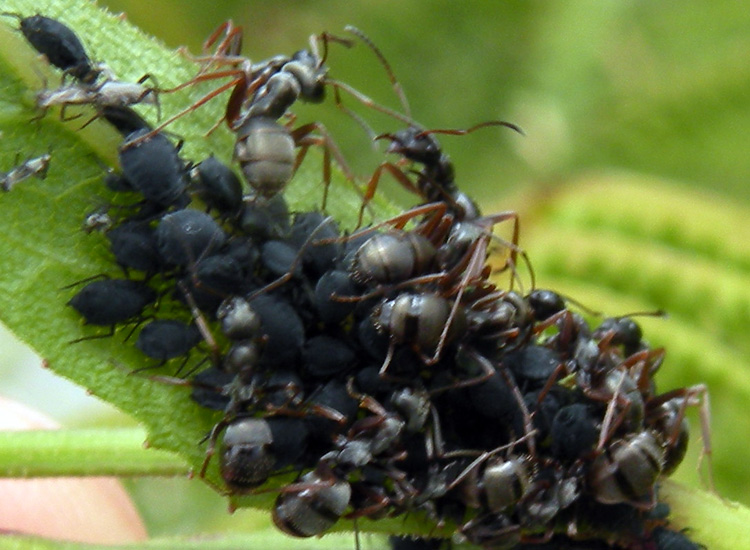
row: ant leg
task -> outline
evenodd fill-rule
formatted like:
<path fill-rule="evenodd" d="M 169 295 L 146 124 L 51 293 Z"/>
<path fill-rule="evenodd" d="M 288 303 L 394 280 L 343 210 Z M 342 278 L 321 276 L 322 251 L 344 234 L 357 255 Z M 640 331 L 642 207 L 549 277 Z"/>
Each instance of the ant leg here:
<path fill-rule="evenodd" d="M 169 125 L 198 108 L 227 90 L 234 88 L 227 106 L 227 113 L 223 119 L 230 119 L 230 114 L 239 109 L 236 105 L 236 96 L 244 96 L 252 91 L 247 84 L 247 76 L 244 70 L 229 70 L 200 75 L 174 88 L 160 91 L 164 93 L 171 93 L 196 83 L 226 77 L 236 77 L 229 82 L 208 93 L 188 107 L 174 115 L 146 134 L 123 144 L 122 149 L 127 149 L 135 146 L 153 137 Z"/>
<path fill-rule="evenodd" d="M 314 145 L 322 147 L 324 155 L 323 164 L 324 191 L 323 206 L 324 211 L 326 203 L 331 180 L 331 154 L 339 166 L 347 180 L 351 182 L 357 192 L 362 196 L 362 191 L 356 183 L 355 177 L 339 148 L 324 125 L 317 122 L 312 122 L 299 127 L 291 132 L 292 137 L 297 145 L 303 147 L 294 163 L 293 172 L 295 174 L 305 155 L 309 146 Z M 314 131 L 318 132 L 319 136 L 311 135 Z"/>
<path fill-rule="evenodd" d="M 672 446 L 679 436 L 679 429 L 688 406 L 699 406 L 699 414 L 701 425 L 701 433 L 703 444 L 699 460 L 698 468 L 702 473 L 702 463 L 705 458 L 708 465 L 708 486 L 711 491 L 715 492 L 712 461 L 710 399 L 708 388 L 705 384 L 699 384 L 686 388 L 682 388 L 670 391 L 655 397 L 648 404 L 649 408 L 661 405 L 675 398 L 683 398 L 679 409 L 674 431 L 667 442 Z"/>
<path fill-rule="evenodd" d="M 327 225 L 333 222 L 333 217 L 327 217 L 313 230 L 303 243 L 292 262 L 289 269 L 285 274 L 273 281 L 267 284 L 261 288 L 254 291 L 247 296 L 247 300 L 251 301 L 258 296 L 271 291 L 281 286 L 293 278 L 298 265 L 302 260 L 304 254 L 309 246 L 322 242 L 320 241 L 314 241 L 315 236 Z"/>
<path fill-rule="evenodd" d="M 178 281 L 177 286 L 187 303 L 197 327 L 202 337 L 209 347 L 212 357 L 214 366 L 220 367 L 221 362 L 221 355 L 220 350 L 204 317 L 193 297 L 191 293 L 183 281 Z"/>
<path fill-rule="evenodd" d="M 335 88 L 341 89 L 353 97 L 362 104 L 369 108 L 373 109 L 402 122 L 410 126 L 416 126 L 416 123 L 408 116 L 402 114 L 394 110 L 377 103 L 369 97 L 348 84 L 337 80 L 327 79 L 326 83 Z"/>
<path fill-rule="evenodd" d="M 487 245 L 485 240 L 481 239 L 476 242 L 475 249 L 469 251 L 471 254 L 463 276 L 459 284 L 459 289 L 450 311 L 448 318 L 442 330 L 438 344 L 433 355 L 429 360 L 428 365 L 437 363 L 439 360 L 446 342 L 451 326 L 460 307 L 464 292 L 471 283 L 472 279 L 472 274 L 476 272 L 478 264 L 483 265 L 486 247 L 481 244 Z"/>
<path fill-rule="evenodd" d="M 416 187 L 401 169 L 393 163 L 385 162 L 376 168 L 367 184 L 359 214 L 357 227 L 361 226 L 362 221 L 365 209 L 374 196 L 382 173 L 385 170 L 389 172 L 398 183 L 411 192 L 415 194 L 420 195 L 419 191 Z"/>
<path fill-rule="evenodd" d="M 622 386 L 627 376 L 623 375 L 620 379 L 616 386 L 611 399 L 609 401 L 602 423 L 596 450 L 600 452 L 603 450 L 606 443 L 614 433 L 624 417 L 623 416 L 630 404 L 630 400 L 627 400 L 627 406 L 621 413 L 620 422 L 614 422 L 614 416 L 616 412 L 617 405 L 620 397 L 625 397 L 621 393 Z"/>
<path fill-rule="evenodd" d="M 200 442 L 209 441 L 208 446 L 206 450 L 205 457 L 199 472 L 199 477 L 204 478 L 210 461 L 214 454 L 216 447 L 216 443 L 221 432 L 225 430 L 232 420 L 225 416 L 224 418 L 214 425 L 208 435 L 203 438 Z"/>
<path fill-rule="evenodd" d="M 448 486 L 447 490 L 449 491 L 453 489 L 461 483 L 475 469 L 490 458 L 506 450 L 514 448 L 517 444 L 526 440 L 535 435 L 537 431 L 533 429 L 531 432 L 511 442 L 488 451 L 481 452 L 477 451 L 470 451 L 462 450 L 446 453 L 442 458 L 449 458 L 470 456 L 470 454 L 478 454 L 480 455 L 462 471 Z"/>

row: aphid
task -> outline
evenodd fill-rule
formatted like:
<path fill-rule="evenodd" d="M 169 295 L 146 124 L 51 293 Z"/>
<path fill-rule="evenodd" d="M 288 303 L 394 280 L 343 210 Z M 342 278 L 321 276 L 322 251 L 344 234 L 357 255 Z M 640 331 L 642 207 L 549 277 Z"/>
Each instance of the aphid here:
<path fill-rule="evenodd" d="M 518 349 L 511 351 L 504 356 L 503 364 L 515 374 L 517 378 L 540 386 L 547 381 L 561 362 L 559 355 L 553 350 L 547 347 L 529 344 Z"/>
<path fill-rule="evenodd" d="M 189 276 L 182 280 L 200 309 L 210 314 L 214 313 L 220 304 L 227 296 L 244 294 L 254 287 L 246 268 L 236 256 L 227 252 L 214 253 L 215 247 L 209 242 L 203 250 L 203 255 L 194 263 L 189 261 L 187 265 Z M 188 237 L 189 245 L 184 245 L 184 250 L 191 255 L 195 252 L 191 247 L 198 245 L 203 246 L 198 239 L 193 240 L 192 237 Z"/>
<path fill-rule="evenodd" d="M 291 278 L 295 276 L 300 276 L 302 272 L 302 266 L 297 260 L 298 252 L 292 244 L 283 241 L 271 240 L 263 244 L 261 250 L 261 262 L 270 275 L 275 278 L 287 276 Z"/>
<path fill-rule="evenodd" d="M 165 263 L 176 266 L 186 266 L 221 248 L 226 241 L 227 237 L 225 233 L 213 218 L 204 212 L 191 209 L 185 209 L 167 214 L 161 218 L 155 230 L 156 244 L 160 254 Z"/>
<path fill-rule="evenodd" d="M 99 115 L 112 125 L 124 138 L 139 130 L 151 131 L 153 127 L 135 111 L 129 107 L 110 106 L 103 106 L 99 111 Z"/>
<path fill-rule="evenodd" d="M 209 208 L 213 208 L 224 215 L 232 215 L 238 212 L 242 206 L 242 186 L 239 179 L 231 169 L 211 155 L 191 170 L 192 186 L 196 194 Z"/>
<path fill-rule="evenodd" d="M 553 420 L 551 430 L 551 446 L 550 451 L 553 456 L 563 461 L 571 461 L 581 457 L 588 453 L 592 452 L 598 440 L 599 430 L 589 405 L 584 403 L 575 403 L 559 409 Z"/>
<path fill-rule="evenodd" d="M 148 357 L 164 362 L 171 359 L 187 355 L 201 340 L 201 334 L 195 325 L 185 323 L 175 319 L 158 319 L 145 325 L 139 334 L 135 346 Z"/>
<path fill-rule="evenodd" d="M 91 212 L 86 217 L 82 226 L 83 231 L 88 234 L 95 232 L 106 232 L 113 228 L 114 221 L 108 213 L 106 209 L 100 209 Z"/>
<path fill-rule="evenodd" d="M 74 31 L 59 21 L 39 14 L 23 18 L 20 14 L 5 12 L 1 15 L 16 17 L 20 22 L 20 29 L 29 43 L 53 65 L 74 77 L 87 84 L 93 83 L 102 71 L 99 67 L 94 66 L 88 56 L 80 40 Z"/>
<path fill-rule="evenodd" d="M 301 262 L 311 276 L 316 277 L 329 270 L 341 255 L 340 231 L 336 222 L 330 217 L 326 217 L 318 212 L 308 212 L 304 213 L 297 213 L 294 217 L 288 241 L 301 255 Z"/>
<path fill-rule="evenodd" d="M 117 324 L 132 320 L 140 314 L 146 306 L 156 300 L 156 292 L 144 283 L 123 279 L 107 279 L 103 280 L 90 282 L 68 302 L 84 319 L 87 324 L 113 327 Z"/>
<path fill-rule="evenodd" d="M 263 294 L 250 300 L 250 305 L 261 319 L 261 326 L 260 333 L 264 339 L 262 361 L 263 366 L 294 365 L 300 356 L 305 340 L 305 327 L 295 308 L 288 302 L 273 295 Z"/>
<path fill-rule="evenodd" d="M 65 111 L 67 106 L 84 105 L 90 105 L 99 110 L 109 107 L 120 109 L 143 103 L 153 105 L 159 108 L 157 89 L 143 86 L 143 82 L 151 75 L 145 75 L 136 83 L 126 82 L 115 80 L 106 80 L 96 86 L 66 85 L 54 90 L 43 90 L 37 93 L 36 100 L 37 109 L 46 110 L 55 106 L 61 106 L 61 117 L 65 120 Z"/>
<path fill-rule="evenodd" d="M 339 323 L 349 316 L 358 305 L 353 301 L 332 299 L 332 296 L 347 298 L 358 296 L 358 290 L 347 271 L 333 269 L 323 274 L 318 280 L 315 288 L 313 304 L 322 322 L 334 325 Z"/>
<path fill-rule="evenodd" d="M 154 230 L 148 223 L 136 221 L 127 221 L 116 226 L 106 232 L 106 236 L 110 243 L 110 249 L 117 263 L 127 272 L 131 269 L 144 272 L 148 276 L 158 272 L 163 268 L 163 261 L 158 247 Z"/>
<path fill-rule="evenodd" d="M 316 442 L 326 442 L 326 451 L 330 449 L 330 443 L 336 435 L 343 432 L 356 418 L 359 407 L 358 400 L 353 397 L 345 384 L 335 379 L 331 379 L 322 386 L 318 386 L 316 390 L 306 401 L 306 406 L 314 410 L 321 411 L 321 414 L 309 414 L 304 418 Z M 323 411 L 336 411 L 336 415 L 323 414 Z"/>
<path fill-rule="evenodd" d="M 216 367 L 212 366 L 196 374 L 191 381 L 192 388 L 191 395 L 191 399 L 201 406 L 218 411 L 225 411 L 230 403 L 231 398 L 226 388 L 234 381 L 234 375 Z"/>
<path fill-rule="evenodd" d="M 35 177 L 39 179 L 45 179 L 49 166 L 51 158 L 51 154 L 45 154 L 38 157 L 30 158 L 12 169 L 8 172 L 0 172 L 0 186 L 2 190 L 8 192 L 17 184 L 30 177 Z"/>
<path fill-rule="evenodd" d="M 283 488 L 276 501 L 272 515 L 273 523 L 284 533 L 297 537 L 309 537 L 322 534 L 332 527 L 344 513 L 349 505 L 351 494 L 351 486 L 346 480 L 338 478 L 330 469 L 322 465 L 302 476 L 298 481 Z"/>
<path fill-rule="evenodd" d="M 120 147 L 119 160 L 123 175 L 130 185 L 144 196 L 146 200 L 160 206 L 165 207 L 186 202 L 185 193 L 187 186 L 187 180 L 184 165 L 178 155 L 178 151 L 164 135 L 160 134 L 151 135 L 146 129 L 138 130 L 127 136 L 124 145 Z M 127 146 L 146 134 L 151 136 L 147 139 L 138 141 L 137 145 Z"/>
<path fill-rule="evenodd" d="M 338 374 L 345 373 L 354 366 L 356 358 L 356 351 L 340 339 L 325 335 L 321 335 L 308 339 L 305 343 L 302 353 L 302 363 L 306 374 L 321 379 L 326 379 Z"/>

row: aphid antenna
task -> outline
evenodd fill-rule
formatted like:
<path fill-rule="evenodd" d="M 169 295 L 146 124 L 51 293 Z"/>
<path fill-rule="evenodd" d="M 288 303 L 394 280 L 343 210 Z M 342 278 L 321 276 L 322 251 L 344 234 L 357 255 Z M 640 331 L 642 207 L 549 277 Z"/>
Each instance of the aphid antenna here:
<path fill-rule="evenodd" d="M 59 288 L 61 291 L 70 289 L 83 284 L 99 279 L 111 279 L 111 276 L 105 273 L 99 273 L 101 274 L 94 275 L 77 281 L 68 285 Z"/>
<path fill-rule="evenodd" d="M 24 16 L 18 13 L 12 12 L 2 11 L 4 12 L 0 12 L 0 16 L 4 16 L 13 17 L 19 20 L 20 21 L 24 19 Z"/>

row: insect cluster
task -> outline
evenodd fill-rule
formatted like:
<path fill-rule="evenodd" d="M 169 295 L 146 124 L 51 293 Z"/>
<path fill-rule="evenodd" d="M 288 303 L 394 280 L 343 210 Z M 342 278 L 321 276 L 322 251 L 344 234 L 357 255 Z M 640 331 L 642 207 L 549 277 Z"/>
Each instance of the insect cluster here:
<path fill-rule="evenodd" d="M 633 316 L 610 317 L 593 327 L 558 292 L 534 288 L 522 292 L 517 260 L 529 261 L 518 243 L 518 219 L 514 211 L 485 215 L 456 184 L 454 168 L 435 135 L 467 133 L 490 125 L 515 126 L 492 121 L 464 130 L 424 130 L 411 119 L 404 99 L 402 114 L 378 105 L 346 84 L 331 78 L 325 63 L 329 44 L 354 42 L 326 34 L 312 37 L 309 49 L 253 63 L 240 54 L 241 29 L 227 22 L 208 38 L 196 77 L 174 90 L 160 90 L 118 81 L 108 70 L 90 60 L 75 33 L 55 20 L 36 15 L 18 18 L 25 38 L 72 82 L 38 95 L 38 106 L 88 104 L 122 134 L 118 170 L 103 178 L 116 203 L 91 213 L 83 221 L 84 230 L 107 239 L 112 258 L 125 275 L 82 282 L 68 303 L 87 324 L 110 328 L 79 339 L 107 336 L 124 326 L 151 367 L 172 367 L 171 376 L 151 376 L 154 382 L 187 386 L 196 404 L 218 412 L 200 475 L 216 460 L 228 494 L 277 491 L 272 520 L 283 532 L 300 537 L 322 535 L 340 519 L 371 518 L 418 513 L 442 528 L 455 524 L 458 536 L 483 548 L 696 548 L 683 534 L 667 529 L 667 511 L 657 501 L 657 484 L 681 463 L 689 440 L 685 408 L 707 402 L 703 385 L 659 394 L 654 381 L 665 351 L 648 346 Z M 325 194 L 333 161 L 354 181 L 345 161 L 323 124 L 315 122 L 294 128 L 290 111 L 298 101 L 321 102 L 330 88 L 343 112 L 342 94 L 390 115 L 406 127 L 378 136 L 400 160 L 383 162 L 363 186 L 360 222 L 384 171 L 420 198 L 420 204 L 385 221 L 347 233 L 321 211 L 289 212 L 283 192 L 312 145 L 323 150 Z M 169 123 L 229 89 L 225 120 L 236 138 L 233 156 L 243 177 L 213 156 L 196 162 L 186 160 L 164 130 Z M 192 84 L 229 79 L 190 108 L 154 128 L 130 107 Z M 504 248 L 512 287 L 504 288 L 490 279 L 489 251 Z M 376 53 L 398 91 L 392 72 L 380 51 L 356 28 L 347 29 Z M 496 237 L 493 227 L 506 221 L 514 227 L 509 242 Z M 439 543 L 393 539 L 393 547 L 434 547 Z M 295 479 L 271 490 L 264 484 L 284 473 Z"/>

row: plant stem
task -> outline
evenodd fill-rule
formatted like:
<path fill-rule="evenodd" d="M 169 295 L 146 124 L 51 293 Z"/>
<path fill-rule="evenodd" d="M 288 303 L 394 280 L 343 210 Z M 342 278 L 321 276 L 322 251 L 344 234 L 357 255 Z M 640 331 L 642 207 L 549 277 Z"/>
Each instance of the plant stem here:
<path fill-rule="evenodd" d="M 143 448 L 147 433 L 139 428 L 47 430 L 0 432 L 0 477 L 22 478 L 60 476 L 163 476 L 188 475 L 189 468 L 184 460 L 174 454 L 159 450 Z"/>

